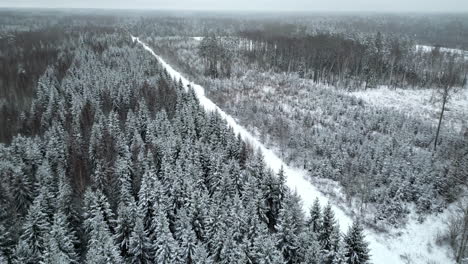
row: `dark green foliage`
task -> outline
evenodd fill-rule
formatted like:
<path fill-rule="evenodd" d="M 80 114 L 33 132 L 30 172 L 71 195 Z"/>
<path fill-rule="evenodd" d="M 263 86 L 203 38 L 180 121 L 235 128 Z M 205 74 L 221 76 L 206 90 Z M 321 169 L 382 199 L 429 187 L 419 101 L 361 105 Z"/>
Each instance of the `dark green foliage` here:
<path fill-rule="evenodd" d="M 362 264 L 369 263 L 370 256 L 367 242 L 365 240 L 363 232 L 363 228 L 358 221 L 355 221 L 348 231 L 348 232 L 344 238 L 344 255 L 346 263 L 351 264 Z"/>
<path fill-rule="evenodd" d="M 130 237 L 128 253 L 127 259 L 129 263 L 136 264 L 147 264 L 151 263 L 153 253 L 151 249 L 151 243 L 148 237 L 147 231 L 145 229 L 141 218 L 137 218 L 134 228 Z"/>
<path fill-rule="evenodd" d="M 310 210 L 310 214 L 309 218 L 307 222 L 308 226 L 311 230 L 313 232 L 317 233 L 322 227 L 322 214 L 321 209 L 318 198 L 314 201 L 314 203 L 311 209 Z"/>
<path fill-rule="evenodd" d="M 34 263 L 42 260 L 42 253 L 43 255 L 46 247 L 46 238 L 50 229 L 50 224 L 48 221 L 48 216 L 46 213 L 44 205 L 45 198 L 43 193 L 40 193 L 36 198 L 28 211 L 28 213 L 25 218 L 24 223 L 22 227 L 22 233 L 20 237 L 20 241 L 24 241 L 24 244 L 19 244 L 16 250 L 21 252 L 20 256 L 26 258 L 28 263 Z"/>

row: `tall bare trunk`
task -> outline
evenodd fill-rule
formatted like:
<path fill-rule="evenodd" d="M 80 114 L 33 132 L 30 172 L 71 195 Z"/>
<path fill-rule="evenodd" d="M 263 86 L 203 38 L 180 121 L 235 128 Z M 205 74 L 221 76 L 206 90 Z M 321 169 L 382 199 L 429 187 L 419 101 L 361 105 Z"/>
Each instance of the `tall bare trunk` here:
<path fill-rule="evenodd" d="M 447 96 L 444 94 L 443 100 L 441 113 L 439 119 L 437 131 L 435 140 L 434 145 L 434 151 L 436 151 L 438 139 L 440 131 L 442 120 L 445 109 L 446 102 L 447 100 Z"/>
<path fill-rule="evenodd" d="M 461 262 L 465 256 L 465 251 L 467 246 L 468 240 L 468 208 L 465 208 L 464 214 L 463 234 L 462 232 L 461 240 L 458 251 L 456 259 L 457 263 L 463 263 Z"/>

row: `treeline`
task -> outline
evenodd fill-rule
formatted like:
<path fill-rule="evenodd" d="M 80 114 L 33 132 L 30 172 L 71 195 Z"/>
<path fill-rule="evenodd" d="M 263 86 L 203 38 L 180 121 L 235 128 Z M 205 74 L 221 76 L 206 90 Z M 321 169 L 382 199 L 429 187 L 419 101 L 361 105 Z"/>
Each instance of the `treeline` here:
<path fill-rule="evenodd" d="M 274 29 L 270 31 L 246 31 L 240 33 L 240 37 L 245 38 L 249 46 L 241 52 L 247 61 L 255 64 L 265 71 L 286 72 L 297 72 L 301 78 L 313 79 L 315 83 L 323 83 L 347 89 L 365 89 L 382 85 L 393 87 L 440 87 L 446 84 L 441 76 L 451 69 L 450 64 L 455 64 L 455 86 L 461 87 L 466 84 L 467 63 L 463 55 L 440 52 L 440 48 L 436 48 L 431 52 L 416 49 L 413 42 L 406 39 L 385 36 L 379 33 L 361 38 L 348 38 L 341 34 L 320 33 L 316 35 L 287 35 L 275 33 Z"/>
<path fill-rule="evenodd" d="M 365 15 L 343 16 L 329 22 L 330 29 L 338 29 L 340 33 L 348 34 L 351 33 L 360 33 L 375 34 L 378 32 L 388 35 L 404 36 L 412 38 L 419 43 L 434 46 L 439 45 L 445 47 L 468 50 L 468 15 L 463 13 L 455 14 L 442 13 L 438 14 L 409 14 L 405 15 L 399 14 L 383 14 Z"/>
<path fill-rule="evenodd" d="M 20 117 L 19 131 L 10 144 L 0 144 L 0 262 L 13 263 L 318 263 L 369 263 L 369 254 L 361 226 L 356 221 L 347 234 L 341 234 L 330 206 L 321 209 L 317 201 L 308 217 L 304 215 L 298 197 L 286 187 L 283 172 L 275 175 L 266 168 L 262 157 L 235 135 L 217 113 L 205 113 L 192 90 L 186 91 L 179 81 L 171 79 L 154 58 L 130 40 L 130 36 L 115 33 L 98 35 L 87 38 L 85 34 L 79 36 L 80 45 L 73 49 L 71 65 L 61 78 L 59 68 L 50 65 L 40 77 L 31 107 Z"/>
<path fill-rule="evenodd" d="M 270 31 L 276 34 L 286 34 L 290 36 L 297 36 L 327 34 L 334 34 L 343 35 L 349 38 L 361 38 L 365 36 L 375 36 L 379 31 L 384 35 L 400 39 L 412 39 L 417 44 L 421 44 L 468 50 L 468 18 L 466 14 L 382 14 L 356 13 L 352 14 L 334 13 L 304 13 L 300 14 L 288 13 L 258 13 L 254 14 L 244 13 L 203 12 L 183 13 L 172 12 L 139 13 L 134 14 L 137 19 L 133 20 L 131 24 L 133 30 L 139 34 L 144 32 L 148 37 L 150 32 L 153 37 L 184 36 L 203 36 L 212 33 L 224 36 L 233 36 L 245 31 Z"/>

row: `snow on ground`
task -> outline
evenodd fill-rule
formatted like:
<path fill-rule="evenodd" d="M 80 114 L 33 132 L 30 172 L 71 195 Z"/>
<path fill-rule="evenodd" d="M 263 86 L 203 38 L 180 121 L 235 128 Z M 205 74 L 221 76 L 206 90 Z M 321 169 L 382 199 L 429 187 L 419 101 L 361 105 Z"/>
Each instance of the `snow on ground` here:
<path fill-rule="evenodd" d="M 462 55 L 466 58 L 464 59 L 468 59 L 468 51 L 464 50 L 450 48 L 440 47 L 440 51 L 443 52 Z M 422 45 L 415 45 L 416 50 L 421 50 L 424 52 L 431 52 L 431 51 L 436 48 L 434 46 Z"/>
<path fill-rule="evenodd" d="M 203 40 L 204 37 L 193 37 L 194 40 L 199 41 Z"/>
<path fill-rule="evenodd" d="M 390 89 L 384 86 L 376 89 L 370 89 L 363 91 L 359 91 L 348 93 L 362 99 L 369 104 L 379 107 L 384 107 L 396 110 L 401 112 L 426 118 L 437 124 L 440 112 L 441 102 L 435 102 L 437 97 L 433 89 L 423 89 L 419 90 L 409 89 Z M 459 132 L 464 128 L 468 127 L 468 121 L 466 117 L 468 116 L 468 87 L 454 94 L 447 105 L 446 110 L 444 114 L 443 125 Z"/>
<path fill-rule="evenodd" d="M 434 247 L 428 249 L 427 245 L 431 243 L 434 230 L 443 227 L 441 219 L 434 217 L 421 224 L 411 221 L 407 228 L 400 230 L 401 236 L 397 236 L 394 234 L 378 234 L 373 231 L 366 230 L 366 236 L 372 256 L 371 261 L 377 264 L 386 264 L 409 263 L 402 257 L 406 256 L 414 263 L 426 264 L 427 262 L 444 264 L 455 263 L 447 255 L 446 251 L 440 248 Z M 283 167 L 287 180 L 287 185 L 293 190 L 302 198 L 303 208 L 307 214 L 315 199 L 318 198 L 323 207 L 330 200 L 306 179 L 307 172 L 303 170 L 287 166 L 271 149 L 267 149 L 261 142 L 243 127 L 237 124 L 234 118 L 227 114 L 209 99 L 205 95 L 203 87 L 192 82 L 185 78 L 168 64 L 148 46 L 137 38 L 132 36 L 132 40 L 139 43 L 149 52 L 153 55 L 174 79 L 181 80 L 185 87 L 189 86 L 193 88 L 202 106 L 208 111 L 217 111 L 227 122 L 233 129 L 236 134 L 240 134 L 243 139 L 262 152 L 266 163 L 273 171 L 277 172 Z M 352 223 L 352 219 L 342 210 L 339 207 L 332 205 L 337 220 L 343 232 L 347 230 Z"/>

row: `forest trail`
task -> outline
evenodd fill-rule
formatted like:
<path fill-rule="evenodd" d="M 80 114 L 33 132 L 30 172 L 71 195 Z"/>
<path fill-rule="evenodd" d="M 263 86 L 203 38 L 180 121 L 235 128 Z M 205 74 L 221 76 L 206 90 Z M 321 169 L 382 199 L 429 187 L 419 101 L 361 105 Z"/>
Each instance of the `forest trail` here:
<path fill-rule="evenodd" d="M 209 112 L 216 111 L 226 120 L 229 126 L 233 129 L 235 133 L 240 135 L 244 141 L 248 142 L 256 149 L 261 151 L 264 157 L 266 165 L 276 173 L 283 167 L 287 182 L 288 187 L 296 191 L 301 198 L 304 211 L 307 215 L 315 199 L 318 198 L 322 207 L 328 203 L 329 199 L 323 195 L 320 191 L 307 180 L 306 181 L 307 171 L 291 167 L 286 164 L 271 150 L 267 148 L 255 137 L 243 127 L 235 122 L 233 117 L 227 114 L 214 103 L 206 97 L 203 87 L 190 81 L 184 77 L 167 63 L 148 46 L 137 37 L 132 37 L 132 41 L 137 42 L 143 46 L 145 50 L 152 54 L 167 71 L 172 78 L 178 80 L 180 79 L 185 87 L 190 86 L 194 91 L 204 109 Z M 414 234 L 408 232 L 414 232 L 413 228 L 418 229 L 424 233 L 425 225 L 420 225 L 414 227 L 410 225 L 401 237 L 396 238 L 383 234 L 378 234 L 370 230 L 366 230 L 366 239 L 368 242 L 371 255 L 371 262 L 377 264 L 418 263 L 427 263 L 432 260 L 435 263 L 448 264 L 453 262 L 442 249 L 433 248 L 429 251 L 424 243 L 428 242 L 427 234 L 422 234 L 422 240 Z M 339 224 L 342 232 L 346 232 L 351 225 L 353 220 L 340 208 L 332 204 L 332 208 Z M 407 258 L 404 257 L 407 253 L 412 262 L 406 262 Z"/>

